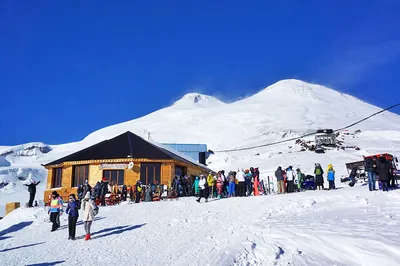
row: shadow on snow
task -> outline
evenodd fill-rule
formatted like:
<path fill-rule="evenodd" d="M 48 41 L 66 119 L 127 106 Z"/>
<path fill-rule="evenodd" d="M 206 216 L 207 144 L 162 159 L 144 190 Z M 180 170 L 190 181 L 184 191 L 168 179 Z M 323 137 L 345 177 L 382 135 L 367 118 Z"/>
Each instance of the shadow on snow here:
<path fill-rule="evenodd" d="M 65 262 L 65 260 L 63 261 L 58 261 L 47 263 L 43 263 L 31 264 L 25 265 L 28 266 L 51 266 L 63 263 Z"/>
<path fill-rule="evenodd" d="M 46 242 L 39 242 L 41 243 L 36 243 L 32 244 L 24 245 L 16 247 L 4 249 L 2 250 L 0 250 L 0 253 L 9 251 L 23 248 L 30 247 L 43 244 Z"/>
<path fill-rule="evenodd" d="M 138 224 L 140 225 L 136 225 L 130 226 L 129 225 L 123 226 L 119 226 L 111 228 L 107 228 L 94 233 L 93 234 L 93 235 L 97 235 L 103 233 L 108 232 L 108 233 L 101 235 L 93 237 L 92 239 L 96 239 L 109 236 L 120 234 L 125 232 L 134 230 L 140 228 L 147 224 Z"/>
<path fill-rule="evenodd" d="M 68 229 L 68 224 L 65 225 L 61 226 L 60 226 L 58 230 Z M 97 221 L 107 218 L 105 217 L 98 217 L 93 219 L 95 220 L 93 221 Z M 77 221 L 77 226 L 85 224 L 84 223 L 83 221 L 79 221 L 78 223 Z"/>
<path fill-rule="evenodd" d="M 33 222 L 34 221 L 31 221 L 27 222 L 21 222 L 17 224 L 13 225 L 8 228 L 1 231 L 0 232 L 0 240 L 4 240 L 5 239 L 10 238 L 10 236 L 6 236 L 4 235 L 9 234 L 15 232 L 16 232 L 23 229 L 24 228 L 32 224 Z M 6 237 L 3 237 L 4 236 Z"/>

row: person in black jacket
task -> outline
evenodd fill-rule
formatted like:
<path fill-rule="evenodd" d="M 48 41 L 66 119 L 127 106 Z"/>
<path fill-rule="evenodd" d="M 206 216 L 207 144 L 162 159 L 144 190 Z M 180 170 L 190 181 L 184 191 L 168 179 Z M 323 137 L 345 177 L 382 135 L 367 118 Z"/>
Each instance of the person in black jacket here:
<path fill-rule="evenodd" d="M 78 199 L 80 202 L 83 198 L 85 194 L 84 193 L 84 189 L 82 185 L 79 185 L 77 191 Z"/>
<path fill-rule="evenodd" d="M 135 203 L 140 203 L 141 196 L 142 190 L 142 183 L 139 181 L 137 181 L 135 188 Z"/>
<path fill-rule="evenodd" d="M 372 157 L 374 158 L 366 158 L 364 163 L 365 169 L 365 170 L 368 174 L 368 178 L 369 188 L 370 191 L 374 191 L 376 186 L 376 181 L 377 165 L 378 165 L 376 156 Z"/>
<path fill-rule="evenodd" d="M 107 178 L 103 178 L 101 182 L 101 206 L 106 206 L 105 201 L 106 194 L 108 193 L 108 183 L 106 179 Z"/>
<path fill-rule="evenodd" d="M 278 194 L 284 193 L 284 181 L 283 174 L 281 166 L 279 166 L 276 171 L 275 174 L 275 176 L 277 180 Z"/>
<path fill-rule="evenodd" d="M 32 183 L 28 185 L 26 183 L 25 186 L 28 186 L 28 191 L 30 195 L 28 206 L 29 207 L 33 207 L 33 202 L 35 197 L 36 191 L 36 186 L 41 182 L 39 181 L 37 182 L 33 181 Z"/>
<path fill-rule="evenodd" d="M 389 183 L 390 177 L 391 179 L 390 166 L 388 162 L 387 162 L 385 158 L 381 157 L 379 163 L 378 173 L 379 175 L 379 180 L 382 184 L 382 190 L 384 191 L 388 191 Z"/>
<path fill-rule="evenodd" d="M 126 201 L 127 199 L 127 186 L 125 185 L 122 186 L 121 197 L 122 201 Z"/>

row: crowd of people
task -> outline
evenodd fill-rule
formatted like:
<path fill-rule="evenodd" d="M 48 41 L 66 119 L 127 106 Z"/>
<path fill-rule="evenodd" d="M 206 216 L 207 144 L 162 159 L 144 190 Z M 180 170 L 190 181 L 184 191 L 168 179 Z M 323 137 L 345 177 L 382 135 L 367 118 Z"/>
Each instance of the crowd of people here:
<path fill-rule="evenodd" d="M 316 162 L 313 175 L 305 175 L 298 167 L 295 171 L 292 166 L 284 168 L 279 166 L 275 172 L 275 178 L 268 177 L 266 182 L 260 178 L 259 168 L 239 169 L 235 171 L 230 171 L 227 175 L 223 169 L 215 175 L 211 172 L 197 176 L 192 180 L 186 175 L 177 176 L 165 187 L 158 184 L 143 185 L 139 180 L 134 186 L 118 185 L 110 183 L 105 177 L 92 188 L 86 180 L 85 184 L 78 187 L 77 196 L 73 194 L 69 195 L 66 210 L 68 217 L 69 239 L 75 240 L 76 225 L 81 210 L 86 234 L 85 241 L 90 239 L 90 231 L 92 223 L 99 210 L 97 205 L 103 206 L 108 205 L 110 195 L 116 195 L 118 202 L 125 201 L 138 203 L 161 200 L 165 192 L 168 198 L 175 198 L 189 196 L 195 196 L 198 203 L 204 198 L 206 202 L 211 198 L 221 198 L 258 196 L 275 192 L 273 183 L 276 179 L 277 194 L 299 192 L 303 190 L 325 190 L 324 174 L 328 183 L 328 190 L 335 189 L 335 171 L 333 165 L 329 164 L 325 172 L 320 164 Z M 383 158 L 373 157 L 365 161 L 364 168 L 368 176 L 369 190 L 372 191 L 376 190 L 376 184 L 379 179 L 383 191 L 388 191 L 390 186 L 395 187 L 395 174 L 390 163 Z M 64 210 L 64 201 L 57 192 L 53 190 L 49 204 L 49 213 L 52 224 L 52 232 L 60 228 L 60 216 Z M 31 206 L 39 181 L 28 185 L 30 194 L 29 206 Z M 341 179 L 342 183 L 348 181 L 350 185 L 354 183 L 357 175 L 357 169 L 353 168 L 348 178 Z"/>
<path fill-rule="evenodd" d="M 367 158 L 365 161 L 365 171 L 368 176 L 369 190 L 372 191 L 376 190 L 376 183 L 378 179 L 381 184 L 383 191 L 389 191 L 389 187 L 394 188 L 396 185 L 397 180 L 395 170 L 392 164 L 384 157 L 380 157 L 374 156 L 371 158 Z"/>

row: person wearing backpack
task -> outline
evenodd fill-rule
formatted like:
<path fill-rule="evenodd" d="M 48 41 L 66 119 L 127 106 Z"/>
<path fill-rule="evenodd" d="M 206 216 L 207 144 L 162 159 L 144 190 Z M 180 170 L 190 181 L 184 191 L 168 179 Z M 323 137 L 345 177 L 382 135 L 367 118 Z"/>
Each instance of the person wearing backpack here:
<path fill-rule="evenodd" d="M 84 226 L 86 234 L 85 240 L 87 241 L 87 240 L 91 239 L 90 233 L 90 229 L 95 216 L 96 216 L 98 212 L 98 208 L 94 203 L 90 196 L 90 192 L 87 192 L 84 199 L 82 207 L 83 214 L 83 218 Z"/>
<path fill-rule="evenodd" d="M 329 183 L 329 190 L 334 189 L 335 189 L 335 170 L 333 168 L 332 164 L 330 164 L 328 165 L 327 174 L 327 179 Z"/>
<path fill-rule="evenodd" d="M 75 194 L 70 194 L 72 195 L 69 195 L 68 205 L 66 209 L 66 214 L 68 214 L 68 220 L 69 236 L 68 240 L 75 240 L 76 230 L 76 225 L 79 215 L 80 201 L 77 201 L 76 198 Z"/>
<path fill-rule="evenodd" d="M 315 164 L 315 169 L 314 173 L 316 178 L 316 185 L 319 191 L 320 189 L 324 190 L 324 184 L 323 186 L 324 181 L 323 176 L 324 173 L 320 164 L 318 163 Z"/>

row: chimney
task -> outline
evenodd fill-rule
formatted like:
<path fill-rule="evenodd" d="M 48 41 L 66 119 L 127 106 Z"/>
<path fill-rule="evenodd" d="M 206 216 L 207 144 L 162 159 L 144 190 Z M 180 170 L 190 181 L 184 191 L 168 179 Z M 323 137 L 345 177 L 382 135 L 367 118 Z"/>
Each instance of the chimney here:
<path fill-rule="evenodd" d="M 199 163 L 202 163 L 200 164 L 206 165 L 206 153 L 204 152 L 199 152 Z"/>

